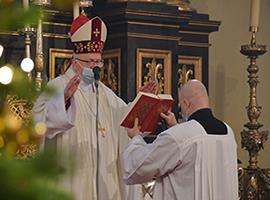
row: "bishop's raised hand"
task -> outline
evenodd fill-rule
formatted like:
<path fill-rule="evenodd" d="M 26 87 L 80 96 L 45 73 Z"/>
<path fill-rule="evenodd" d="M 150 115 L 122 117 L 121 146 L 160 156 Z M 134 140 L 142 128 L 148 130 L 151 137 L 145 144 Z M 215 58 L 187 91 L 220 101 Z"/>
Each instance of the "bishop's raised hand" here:
<path fill-rule="evenodd" d="M 151 80 L 147 82 L 140 88 L 141 93 L 142 92 L 156 94 L 157 90 L 157 84 L 158 84 L 156 80 Z"/>
<path fill-rule="evenodd" d="M 79 75 L 75 75 L 68 83 L 65 88 L 64 93 L 65 102 L 69 100 L 74 94 L 76 91 L 78 87 L 80 82 L 80 78 Z"/>

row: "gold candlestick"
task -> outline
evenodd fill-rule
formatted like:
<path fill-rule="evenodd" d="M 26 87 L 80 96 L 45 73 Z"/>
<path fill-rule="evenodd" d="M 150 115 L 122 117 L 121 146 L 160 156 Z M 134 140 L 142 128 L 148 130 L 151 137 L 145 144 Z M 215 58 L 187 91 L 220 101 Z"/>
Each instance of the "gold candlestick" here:
<path fill-rule="evenodd" d="M 38 91 L 42 89 L 41 88 L 43 80 L 42 75 L 44 68 L 44 62 L 43 43 L 43 38 L 42 23 L 42 19 L 39 19 L 36 36 L 36 50 L 35 65 L 36 77 L 35 75 L 36 88 Z M 51 0 L 34 0 L 33 3 L 39 6 L 43 6 L 43 7 L 52 5 L 51 4 Z"/>
<path fill-rule="evenodd" d="M 256 93 L 257 85 L 259 82 L 257 74 L 259 68 L 256 63 L 256 59 L 267 51 L 265 45 L 256 45 L 256 31 L 252 31 L 252 36 L 250 44 L 241 46 L 241 53 L 246 56 L 250 59 L 250 63 L 247 69 L 249 74 L 248 76 L 249 80 L 248 81 L 250 89 L 249 104 L 246 108 L 249 122 L 244 125 L 247 129 L 245 129 L 241 132 L 241 136 L 242 140 L 241 143 L 243 148 L 249 152 L 249 165 L 245 168 L 239 168 L 239 191 L 240 199 L 246 200 L 259 200 L 270 199 L 270 169 L 260 169 L 258 166 L 258 152 L 262 149 L 264 144 L 268 138 L 268 131 L 260 131 L 259 128 L 264 126 L 257 121 L 261 113 L 262 108 L 258 105 Z"/>
<path fill-rule="evenodd" d="M 20 30 L 19 29 L 19 34 L 25 37 L 25 57 L 27 58 L 31 58 L 31 37 L 34 36 L 35 32 L 35 29 L 31 27 L 28 24 L 24 29 Z M 27 73 L 28 78 L 31 80 L 32 78 L 31 72 Z"/>

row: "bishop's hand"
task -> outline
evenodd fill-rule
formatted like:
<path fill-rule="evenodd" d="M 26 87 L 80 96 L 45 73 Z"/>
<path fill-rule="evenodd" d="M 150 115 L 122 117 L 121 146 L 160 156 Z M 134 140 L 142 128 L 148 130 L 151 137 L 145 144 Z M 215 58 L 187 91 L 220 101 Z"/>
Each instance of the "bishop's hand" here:
<path fill-rule="evenodd" d="M 79 85 L 80 81 L 80 79 L 79 75 L 76 75 L 72 78 L 71 79 L 66 86 L 64 92 L 64 97 L 66 103 L 72 96 L 73 96 L 77 89 Z"/>
<path fill-rule="evenodd" d="M 142 92 L 156 94 L 157 90 L 157 81 L 155 80 L 151 80 L 147 82 L 146 82 L 143 87 L 140 88 L 141 93 Z"/>

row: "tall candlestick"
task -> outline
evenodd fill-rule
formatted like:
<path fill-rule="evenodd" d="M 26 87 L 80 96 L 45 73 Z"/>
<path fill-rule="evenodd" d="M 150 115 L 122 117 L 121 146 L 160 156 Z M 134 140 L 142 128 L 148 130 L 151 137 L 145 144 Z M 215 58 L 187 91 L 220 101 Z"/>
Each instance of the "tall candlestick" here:
<path fill-rule="evenodd" d="M 259 25 L 259 21 L 260 7 L 260 0 L 251 0 L 250 15 L 250 27 L 256 27 L 256 29 Z"/>
<path fill-rule="evenodd" d="M 23 7 L 25 10 L 29 9 L 29 0 L 23 0 Z"/>
<path fill-rule="evenodd" d="M 74 1 L 73 6 L 73 19 L 74 19 L 79 16 L 80 13 L 79 2 L 78 0 L 76 1 Z"/>

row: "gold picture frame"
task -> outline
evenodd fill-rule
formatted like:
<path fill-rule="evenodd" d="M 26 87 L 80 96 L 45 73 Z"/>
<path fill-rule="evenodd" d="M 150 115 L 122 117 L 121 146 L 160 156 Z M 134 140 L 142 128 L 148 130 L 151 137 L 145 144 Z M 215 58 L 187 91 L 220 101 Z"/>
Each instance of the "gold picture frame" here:
<path fill-rule="evenodd" d="M 179 55 L 178 58 L 178 65 L 179 65 L 178 69 L 180 69 L 182 65 L 183 66 L 194 66 L 193 72 L 194 74 L 194 78 L 198 80 L 202 81 L 202 57 L 192 56 L 183 56 Z"/>
<path fill-rule="evenodd" d="M 138 48 L 137 51 L 137 64 L 136 75 L 137 73 L 136 84 L 137 92 L 139 92 L 139 90 L 142 86 L 142 79 L 144 75 L 143 72 L 143 59 L 149 59 L 158 60 L 158 59 L 162 60 L 163 67 L 164 91 L 165 94 L 170 94 L 171 92 L 171 78 L 172 62 L 171 57 L 172 59 L 172 52 L 168 50 L 147 49 L 142 48 Z"/>
<path fill-rule="evenodd" d="M 49 79 L 51 80 L 55 78 L 56 70 L 56 60 L 59 59 L 68 59 L 72 58 L 73 52 L 73 50 L 64 49 L 50 48 L 49 51 Z M 65 68 L 64 70 L 66 70 Z"/>

